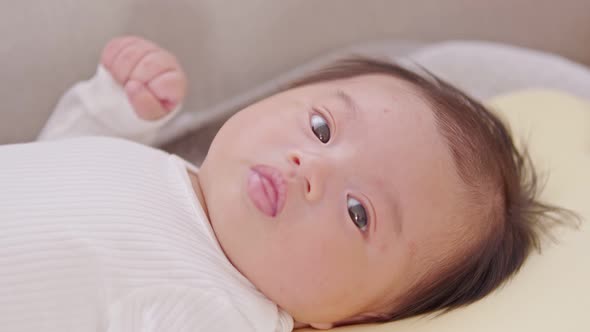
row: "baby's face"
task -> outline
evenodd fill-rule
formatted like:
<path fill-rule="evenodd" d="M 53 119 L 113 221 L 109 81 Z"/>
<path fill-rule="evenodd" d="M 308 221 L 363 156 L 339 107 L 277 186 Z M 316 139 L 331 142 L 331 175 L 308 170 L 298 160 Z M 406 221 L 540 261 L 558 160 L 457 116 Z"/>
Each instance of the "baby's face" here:
<path fill-rule="evenodd" d="M 353 320 L 367 314 L 388 310 L 417 281 L 428 268 L 449 255 L 455 241 L 459 241 L 461 226 L 454 207 L 459 205 L 455 194 L 461 186 L 445 141 L 437 130 L 433 113 L 414 89 L 402 81 L 384 75 L 367 75 L 305 86 L 280 93 L 248 107 L 231 118 L 223 127 L 214 140 L 199 175 L 211 222 L 222 248 L 235 267 L 262 292 L 292 315 L 297 321 L 307 323 L 332 323 Z M 266 169 L 280 173 L 274 182 L 263 180 Z M 270 197 L 264 198 L 265 185 Z"/>

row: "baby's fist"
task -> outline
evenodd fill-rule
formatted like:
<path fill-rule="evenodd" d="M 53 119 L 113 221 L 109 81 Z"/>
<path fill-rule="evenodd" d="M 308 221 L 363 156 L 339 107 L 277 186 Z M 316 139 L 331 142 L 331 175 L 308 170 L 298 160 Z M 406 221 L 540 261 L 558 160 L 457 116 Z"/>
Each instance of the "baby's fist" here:
<path fill-rule="evenodd" d="M 138 37 L 119 37 L 109 42 L 104 49 L 101 58 L 101 63 L 111 74 L 115 80 L 123 86 L 130 102 L 138 116 L 145 120 L 157 120 L 165 116 L 181 103 L 185 97 L 187 86 L 187 78 L 176 57 L 152 42 Z"/>

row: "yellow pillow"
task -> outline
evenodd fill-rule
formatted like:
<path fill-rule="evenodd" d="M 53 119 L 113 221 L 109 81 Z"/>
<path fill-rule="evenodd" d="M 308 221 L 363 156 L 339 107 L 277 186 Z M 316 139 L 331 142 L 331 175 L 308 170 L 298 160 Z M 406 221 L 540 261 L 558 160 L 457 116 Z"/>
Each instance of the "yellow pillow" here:
<path fill-rule="evenodd" d="M 547 90 L 530 90 L 497 97 L 488 104 L 498 111 L 510 126 L 517 141 L 523 139 L 527 142 L 537 170 L 547 176 L 547 184 L 542 194 L 543 200 L 576 211 L 584 221 L 579 231 L 561 230 L 558 235 L 559 244 L 547 244 L 542 254 L 532 254 L 521 271 L 504 287 L 476 303 L 437 318 L 421 317 L 386 324 L 343 327 L 334 331 L 342 332 L 427 332 L 448 332 L 514 331 L 523 332 L 590 331 L 590 228 L 586 220 L 590 220 L 590 104 L 575 97 L 560 92 Z"/>

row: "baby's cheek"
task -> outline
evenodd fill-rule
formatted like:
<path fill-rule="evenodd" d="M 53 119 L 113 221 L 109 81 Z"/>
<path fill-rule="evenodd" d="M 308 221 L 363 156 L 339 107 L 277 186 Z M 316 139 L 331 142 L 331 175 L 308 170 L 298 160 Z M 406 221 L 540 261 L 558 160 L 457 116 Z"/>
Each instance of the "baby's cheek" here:
<path fill-rule="evenodd" d="M 411 240 L 409 241 L 408 242 L 408 251 L 409 257 L 410 259 L 415 257 L 416 255 L 417 249 L 417 245 L 415 241 Z"/>
<path fill-rule="evenodd" d="M 308 242 L 308 247 L 306 251 L 303 255 L 303 257 L 299 257 L 301 262 L 306 268 L 309 274 L 317 281 L 322 281 L 325 279 L 326 271 L 328 271 L 333 259 L 330 255 L 329 244 L 327 241 L 316 241 L 313 244 Z"/>
<path fill-rule="evenodd" d="M 331 282 L 334 282 L 334 278 L 347 274 L 346 268 L 350 266 L 351 261 L 356 261 L 354 255 L 347 250 L 347 248 L 339 246 L 338 240 L 330 239 L 314 241 L 314 244 L 308 242 L 309 247 L 303 257 L 300 257 L 301 261 L 310 277 L 310 282 L 314 283 L 320 288 L 328 287 Z"/>

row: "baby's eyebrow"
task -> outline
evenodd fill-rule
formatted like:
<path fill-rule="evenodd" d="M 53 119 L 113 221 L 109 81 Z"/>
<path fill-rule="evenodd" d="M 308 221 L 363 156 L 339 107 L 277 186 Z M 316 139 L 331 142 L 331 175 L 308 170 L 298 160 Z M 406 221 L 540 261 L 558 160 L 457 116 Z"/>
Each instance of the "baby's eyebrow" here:
<path fill-rule="evenodd" d="M 353 97 L 345 91 L 339 88 L 336 92 L 336 96 L 343 102 L 347 105 L 347 108 L 350 112 L 351 117 L 354 118 L 356 117 L 358 112 L 359 112 L 359 105 Z"/>

